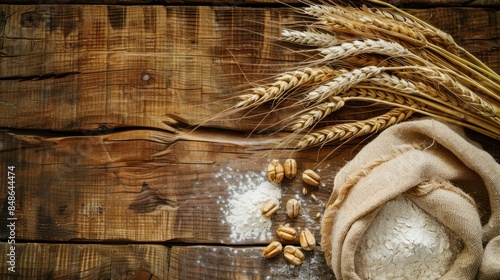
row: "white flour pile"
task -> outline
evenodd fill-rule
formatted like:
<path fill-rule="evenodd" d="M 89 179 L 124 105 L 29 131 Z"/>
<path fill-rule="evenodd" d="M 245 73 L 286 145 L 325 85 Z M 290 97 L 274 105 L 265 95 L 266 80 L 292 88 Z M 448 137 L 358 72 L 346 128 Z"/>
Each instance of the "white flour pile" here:
<path fill-rule="evenodd" d="M 243 174 L 236 172 L 227 172 L 227 170 L 217 173 L 215 177 L 223 180 L 224 184 L 226 184 L 228 189 L 228 199 L 227 201 L 220 197 L 217 203 L 222 205 L 221 210 L 224 214 L 225 220 L 224 222 L 230 225 L 231 231 L 231 238 L 233 242 L 240 242 L 246 240 L 256 240 L 265 241 L 273 238 L 273 233 L 271 230 L 272 223 L 271 219 L 262 217 L 260 207 L 268 200 L 273 199 L 280 201 L 282 193 L 280 187 L 268 182 L 265 172 L 258 173 L 250 172 Z"/>
<path fill-rule="evenodd" d="M 453 236 L 452 232 L 445 227 L 407 198 L 401 196 L 386 203 L 363 236 L 356 252 L 356 273 L 364 279 L 439 279 L 449 268 L 461 250 L 461 242 Z"/>

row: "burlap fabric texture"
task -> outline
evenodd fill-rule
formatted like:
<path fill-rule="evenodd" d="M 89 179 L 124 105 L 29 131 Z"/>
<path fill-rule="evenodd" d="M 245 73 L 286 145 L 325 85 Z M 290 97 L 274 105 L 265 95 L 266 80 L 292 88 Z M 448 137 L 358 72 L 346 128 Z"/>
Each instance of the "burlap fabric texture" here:
<path fill-rule="evenodd" d="M 425 211 L 454 232 L 463 241 L 463 249 L 442 279 L 500 279 L 500 166 L 491 155 L 486 152 L 476 143 L 466 137 L 461 127 L 440 122 L 433 119 L 421 119 L 396 125 L 387 129 L 367 145 L 348 163 L 335 176 L 333 191 L 322 219 L 322 245 L 328 265 L 332 268 L 337 279 L 361 279 L 356 273 L 355 253 L 359 241 L 382 206 L 399 195 L 405 195 Z M 486 205 L 487 215 L 480 213 L 476 204 Z M 482 195 L 483 201 L 474 201 L 471 197 L 476 200 Z"/>

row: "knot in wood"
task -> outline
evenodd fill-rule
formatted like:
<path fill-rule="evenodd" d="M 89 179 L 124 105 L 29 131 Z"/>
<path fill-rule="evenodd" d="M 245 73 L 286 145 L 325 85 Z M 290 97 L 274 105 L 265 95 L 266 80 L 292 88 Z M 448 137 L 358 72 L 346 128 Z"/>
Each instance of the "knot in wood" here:
<path fill-rule="evenodd" d="M 41 15 L 37 12 L 26 12 L 21 15 L 21 21 L 20 23 L 22 27 L 38 27 L 40 24 L 42 19 Z"/>

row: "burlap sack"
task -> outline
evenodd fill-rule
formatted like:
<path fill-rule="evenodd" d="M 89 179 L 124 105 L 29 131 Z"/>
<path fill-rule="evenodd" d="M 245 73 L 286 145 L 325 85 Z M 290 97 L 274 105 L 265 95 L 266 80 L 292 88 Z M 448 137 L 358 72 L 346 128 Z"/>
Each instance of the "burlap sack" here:
<path fill-rule="evenodd" d="M 478 274 L 480 279 L 500 279 L 498 264 L 500 247 L 498 239 L 500 232 L 500 167 L 490 155 L 466 137 L 460 127 L 442 123 L 432 119 L 422 119 L 396 125 L 387 129 L 362 149 L 355 158 L 339 171 L 335 178 L 333 191 L 322 221 L 322 245 L 328 264 L 333 270 L 337 279 L 361 279 L 356 273 L 355 253 L 360 239 L 384 203 L 402 194 L 408 196 L 420 207 L 450 229 L 462 240 L 464 247 L 451 267 L 441 279 L 474 279 Z M 466 192 L 477 198 L 482 194 L 488 198 L 484 203 L 489 204 L 490 214 L 482 226 L 479 210 Z M 487 245 L 483 260 L 483 244 Z"/>

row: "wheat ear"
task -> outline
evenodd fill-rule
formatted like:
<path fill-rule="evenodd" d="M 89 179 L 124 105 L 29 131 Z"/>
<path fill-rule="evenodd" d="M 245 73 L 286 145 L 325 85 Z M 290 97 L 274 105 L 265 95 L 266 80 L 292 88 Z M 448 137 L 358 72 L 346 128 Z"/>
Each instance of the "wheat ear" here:
<path fill-rule="evenodd" d="M 397 26 L 403 25 L 406 30 L 413 30 L 424 36 L 427 40 L 432 42 L 445 48 L 449 51 L 456 54 L 459 47 L 458 46 L 450 35 L 436 28 L 429 28 L 416 21 L 397 12 L 393 13 L 385 11 L 379 9 L 371 8 L 370 9 L 363 5 L 363 11 L 372 17 L 378 17 L 378 20 L 387 23 L 386 28 L 397 29 L 402 29 Z"/>
<path fill-rule="evenodd" d="M 389 56 L 394 57 L 399 57 L 408 56 L 412 58 L 416 58 L 413 54 L 400 44 L 395 42 L 391 42 L 381 39 L 377 40 L 367 39 L 365 40 L 356 40 L 352 42 L 345 42 L 339 45 L 334 46 L 322 49 L 319 50 L 326 60 L 336 60 L 341 59 L 352 56 L 363 54 L 376 54 Z"/>
<path fill-rule="evenodd" d="M 314 5 L 305 9 L 305 13 L 313 16 L 317 18 L 319 23 L 328 27 L 333 31 L 354 35 L 366 37 L 367 33 L 372 35 L 370 37 L 398 39 L 402 41 L 411 43 L 412 45 L 422 47 L 426 45 L 427 43 L 424 36 L 420 35 L 415 35 L 413 31 L 407 29 L 403 31 L 403 28 L 397 27 L 395 30 L 385 29 L 385 25 L 381 27 L 376 24 L 384 25 L 379 22 L 375 22 L 365 17 L 358 17 L 348 9 L 331 6 L 319 5 Z"/>
<path fill-rule="evenodd" d="M 343 99 L 339 97 L 332 97 L 329 101 L 318 105 L 313 108 L 305 113 L 298 116 L 298 120 L 293 123 L 291 127 L 293 131 L 299 131 L 304 129 L 320 121 L 332 113 L 338 110 L 343 107 L 345 103 Z"/>
<path fill-rule="evenodd" d="M 297 145 L 297 148 L 302 149 L 309 147 L 328 143 L 334 141 L 341 141 L 358 137 L 377 132 L 392 125 L 403 121 L 407 119 L 411 116 L 413 111 L 405 108 L 395 108 L 384 114 L 370 119 L 358 121 L 357 122 L 335 125 L 313 131 L 302 138 Z"/>
<path fill-rule="evenodd" d="M 433 69 L 425 67 L 416 67 L 420 72 L 416 72 L 424 78 L 429 80 L 433 83 L 442 86 L 446 87 L 449 91 L 453 92 L 459 99 L 464 101 L 468 104 L 478 112 L 484 116 L 489 117 L 498 117 L 499 109 L 495 105 L 491 104 L 478 95 L 468 87 L 464 85 L 445 71 L 441 71 L 437 69 Z M 475 86 L 482 86 L 477 84 L 473 81 L 469 81 Z"/>
<path fill-rule="evenodd" d="M 458 105 L 458 101 L 454 98 L 449 96 L 445 93 L 439 91 L 425 84 L 421 83 L 415 83 L 410 80 L 405 79 L 397 76 L 384 71 L 375 75 L 368 80 L 374 84 L 396 90 L 396 91 L 412 95 L 416 95 L 427 98 L 446 105 Z M 383 69 L 391 69 L 389 66 Z"/>
<path fill-rule="evenodd" d="M 470 128 L 486 135 L 494 137 L 492 133 L 487 131 L 498 131 L 494 126 L 498 126 L 494 119 L 479 117 L 468 110 L 460 107 L 448 107 L 439 103 L 431 101 L 429 99 L 407 94 L 385 87 L 378 87 L 367 81 L 352 88 L 343 99 L 347 102 L 352 99 L 356 100 L 367 101 L 410 109 L 414 112 L 433 117 L 446 121 L 461 124 L 466 127 Z"/>
<path fill-rule="evenodd" d="M 439 47 L 431 44 L 430 47 L 432 48 L 448 60 L 451 60 L 470 70 L 474 69 L 472 72 L 483 78 L 486 82 L 490 80 L 486 78 L 477 72 L 478 71 L 484 74 L 497 82 L 500 82 L 500 76 L 494 71 L 466 50 L 460 47 L 459 49 L 470 61 L 463 59 L 458 56 L 443 50 Z M 391 8 L 392 10 L 397 12 L 427 28 L 431 30 L 437 31 L 438 29 L 431 25 L 415 17 L 410 14 L 405 12 L 390 4 L 380 0 L 367 0 L 373 3 Z"/>
<path fill-rule="evenodd" d="M 271 86 L 251 88 L 252 93 L 240 95 L 239 98 L 243 99 L 234 106 L 237 108 L 256 106 L 271 99 L 277 98 L 291 89 L 320 81 L 334 74 L 335 72 L 331 67 L 323 67 L 319 68 L 307 68 L 303 70 L 299 70 L 289 73 L 285 73 L 279 76 Z"/>
<path fill-rule="evenodd" d="M 371 101 L 376 103 L 380 103 L 388 105 L 401 107 L 406 109 L 421 110 L 425 108 L 425 103 L 419 102 L 408 96 L 395 93 L 384 89 L 371 86 L 369 82 L 359 84 L 346 92 L 343 96 L 344 102 L 352 99 L 359 100 Z"/>
<path fill-rule="evenodd" d="M 406 37 L 419 41 L 423 44 L 427 43 L 427 39 L 425 35 L 422 34 L 418 28 L 409 28 L 406 24 L 402 24 L 398 22 L 392 21 L 385 17 L 381 18 L 370 13 L 367 13 L 366 10 L 360 9 L 352 9 L 336 6 L 329 10 L 341 10 L 342 12 L 334 13 L 337 15 L 344 15 L 347 19 L 360 22 L 364 24 L 368 24 L 379 28 L 382 30 L 386 30 L 391 32 L 400 34 Z"/>
<path fill-rule="evenodd" d="M 318 18 L 320 23 L 330 27 L 333 31 L 341 32 L 358 36 L 365 36 L 370 33 L 370 37 L 389 38 L 405 46 L 415 46 L 420 48 L 412 48 L 412 52 L 421 57 L 429 61 L 439 61 L 439 64 L 456 70 L 461 69 L 496 88 L 500 91 L 500 87 L 490 81 L 484 75 L 490 77 L 498 82 L 500 80 L 500 76 L 494 72 L 475 58 L 474 63 L 467 61 L 437 45 L 431 44 L 417 36 L 412 36 L 412 32 L 401 32 L 402 28 L 394 30 L 388 29 L 383 25 L 377 26 L 377 21 L 372 22 L 375 24 L 367 24 L 360 20 L 355 16 L 349 15 L 349 10 L 343 8 L 344 12 L 337 12 L 340 8 L 318 5 L 318 7 L 309 9 L 306 13 L 312 14 Z"/>
<path fill-rule="evenodd" d="M 351 87 L 381 72 L 381 68 L 374 66 L 368 66 L 359 69 L 355 69 L 337 76 L 330 81 L 323 85 L 318 87 L 314 90 L 308 93 L 306 100 L 311 101 L 315 101 L 316 103 L 320 103 L 326 100 L 331 97 L 339 94 L 347 90 Z"/>
<path fill-rule="evenodd" d="M 339 44 L 341 42 L 337 38 L 329 34 L 325 33 L 321 33 L 317 31 L 313 32 L 314 31 L 299 31 L 288 29 L 283 29 L 281 33 L 281 37 L 286 41 L 294 43 L 306 45 L 316 47 L 327 47 L 333 45 Z"/>

